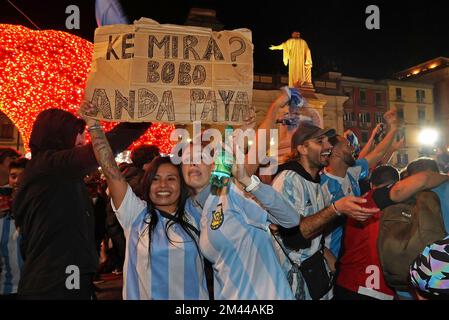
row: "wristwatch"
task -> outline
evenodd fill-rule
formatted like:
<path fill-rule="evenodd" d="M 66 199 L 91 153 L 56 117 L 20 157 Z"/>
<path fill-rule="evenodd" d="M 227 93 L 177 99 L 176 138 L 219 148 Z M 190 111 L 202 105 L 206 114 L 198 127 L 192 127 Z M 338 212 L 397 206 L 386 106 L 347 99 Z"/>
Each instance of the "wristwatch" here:
<path fill-rule="evenodd" d="M 252 175 L 251 178 L 251 182 L 245 189 L 245 191 L 250 192 L 254 190 L 261 182 L 259 178 L 255 175 Z"/>

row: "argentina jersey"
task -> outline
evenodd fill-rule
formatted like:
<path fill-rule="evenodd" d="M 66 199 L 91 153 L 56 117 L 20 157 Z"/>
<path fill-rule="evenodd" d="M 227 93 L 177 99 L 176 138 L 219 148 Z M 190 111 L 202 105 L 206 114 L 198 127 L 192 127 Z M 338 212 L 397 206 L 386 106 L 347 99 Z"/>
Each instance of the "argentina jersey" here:
<path fill-rule="evenodd" d="M 331 174 L 325 170 L 321 175 L 321 185 L 323 192 L 326 206 L 330 205 L 333 202 L 350 195 L 357 196 L 361 196 L 359 181 L 360 180 L 368 177 L 369 171 L 368 161 L 363 158 L 357 160 L 355 165 L 348 168 L 345 177 L 339 177 Z M 326 237 L 326 247 L 329 248 L 335 257 L 339 257 L 342 243 L 344 219 L 342 218 L 337 219 L 332 229 Z"/>
<path fill-rule="evenodd" d="M 14 221 L 9 213 L 0 218 L 0 295 L 8 295 L 17 293 L 21 270 L 22 270 L 23 262 L 19 248 L 19 244 L 20 238 L 15 226 Z"/>
<path fill-rule="evenodd" d="M 214 295 L 216 300 L 272 300 L 277 299 L 290 300 L 294 298 L 286 278 L 277 259 L 273 246 L 269 230 L 268 213 L 254 201 L 244 196 L 243 192 L 232 183 L 227 189 L 227 193 L 219 196 L 209 195 L 202 212 L 201 221 L 200 247 L 204 256 L 213 263 L 214 273 Z"/>
<path fill-rule="evenodd" d="M 320 184 L 306 179 L 297 173 L 291 170 L 283 170 L 275 178 L 272 185 L 275 190 L 276 190 L 295 207 L 298 215 L 302 218 L 315 214 L 324 208 L 324 200 Z M 302 261 L 310 257 L 320 249 L 321 234 L 320 235 L 311 240 L 311 246 L 305 249 L 295 250 L 289 250 L 284 245 L 284 249 L 288 252 L 290 259 L 300 265 Z M 284 262 L 283 265 L 284 270 L 289 270 L 290 266 L 289 260 L 282 257 L 282 251 L 277 251 L 280 256 L 280 260 Z M 322 297 L 321 300 L 327 300 L 333 298 L 333 293 L 331 289 L 327 294 Z M 303 290 L 305 294 L 305 299 L 310 301 L 311 297 L 305 284 Z M 278 239 L 282 243 L 280 236 Z"/>
<path fill-rule="evenodd" d="M 192 239 L 179 224 L 172 225 L 169 229 L 165 229 L 169 220 L 156 211 L 159 220 L 155 227 L 151 236 L 151 248 L 149 252 L 148 222 L 147 207 L 146 202 L 138 198 L 128 185 L 127 193 L 119 209 L 117 209 L 112 205 L 119 221 L 124 230 L 126 241 L 126 252 L 123 270 L 124 270 L 123 298 L 129 300 L 155 299 L 160 300 L 196 300 L 209 298 L 207 288 L 202 257 L 195 243 Z M 186 212 L 186 217 L 191 225 L 198 228 L 199 224 L 199 216 L 196 220 Z M 196 240 L 196 235 L 192 233 Z"/>

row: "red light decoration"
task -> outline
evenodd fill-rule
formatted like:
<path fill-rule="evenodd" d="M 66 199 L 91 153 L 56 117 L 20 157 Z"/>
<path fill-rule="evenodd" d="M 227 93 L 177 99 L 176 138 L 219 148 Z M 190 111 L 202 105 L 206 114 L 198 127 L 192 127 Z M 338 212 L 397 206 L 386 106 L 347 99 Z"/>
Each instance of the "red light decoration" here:
<path fill-rule="evenodd" d="M 33 123 L 38 114 L 42 111 L 51 108 L 60 108 L 75 114 L 82 100 L 93 53 L 93 44 L 86 40 L 66 32 L 50 30 L 37 31 L 21 26 L 4 24 L 0 24 L 0 110 L 5 113 L 17 127 L 23 139 L 26 150 L 28 151 L 28 145 Z M 174 126 L 161 123 L 154 123 L 148 131 L 138 140 L 132 146 L 144 143 L 157 145 L 163 153 L 169 153 L 173 145 L 169 138 Z M 103 122 L 105 130 L 110 130 L 117 123 Z"/>

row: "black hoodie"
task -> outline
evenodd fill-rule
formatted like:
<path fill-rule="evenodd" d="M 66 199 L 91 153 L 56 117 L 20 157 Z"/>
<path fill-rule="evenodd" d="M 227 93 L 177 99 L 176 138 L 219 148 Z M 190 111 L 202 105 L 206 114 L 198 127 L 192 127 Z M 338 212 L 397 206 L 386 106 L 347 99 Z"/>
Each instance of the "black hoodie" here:
<path fill-rule="evenodd" d="M 81 275 L 81 286 L 91 285 L 83 281 L 96 272 L 98 265 L 98 258 L 95 246 L 93 209 L 83 179 L 85 175 L 95 170 L 98 166 L 91 144 L 80 147 L 74 147 L 77 134 L 84 130 L 85 123 L 70 113 L 59 109 L 50 109 L 40 113 L 33 126 L 30 142 L 32 157 L 24 173 L 21 185 L 13 205 L 13 212 L 22 237 L 21 252 L 24 258 L 24 265 L 18 291 L 19 297 L 27 299 L 42 298 L 42 299 L 89 298 L 86 294 L 90 288 L 82 288 L 78 290 L 68 290 L 65 285 L 68 277 L 75 274 L 67 269 L 70 265 L 78 267 Z M 147 130 L 150 124 L 146 123 L 122 123 L 106 134 L 112 149 L 115 154 L 124 150 Z"/>

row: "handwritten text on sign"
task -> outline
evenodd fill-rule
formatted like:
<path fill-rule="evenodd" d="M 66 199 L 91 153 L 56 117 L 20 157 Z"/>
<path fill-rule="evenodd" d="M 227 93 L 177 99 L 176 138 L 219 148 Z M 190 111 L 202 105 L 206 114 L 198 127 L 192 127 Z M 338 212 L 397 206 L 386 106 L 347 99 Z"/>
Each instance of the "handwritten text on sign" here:
<path fill-rule="evenodd" d="M 213 32 L 208 29 L 203 28 L 169 25 L 160 25 L 151 20 L 141 20 L 132 25 L 118 25 L 101 27 L 96 30 L 93 62 L 86 89 L 86 98 L 99 108 L 93 117 L 109 121 L 152 121 L 172 123 L 190 123 L 197 120 L 207 123 L 219 123 L 240 124 L 251 117 L 252 110 L 251 106 L 253 74 L 253 46 L 248 37 L 249 31 L 231 31 Z"/>

